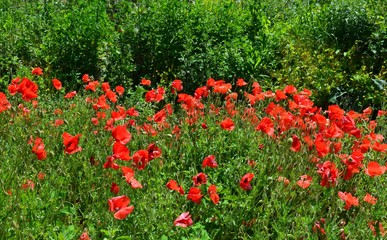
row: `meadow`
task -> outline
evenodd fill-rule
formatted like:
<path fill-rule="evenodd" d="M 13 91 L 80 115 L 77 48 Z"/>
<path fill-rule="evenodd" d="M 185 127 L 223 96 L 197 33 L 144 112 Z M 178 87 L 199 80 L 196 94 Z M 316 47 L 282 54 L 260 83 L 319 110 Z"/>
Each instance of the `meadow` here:
<path fill-rule="evenodd" d="M 156 84 L 145 78 L 133 90 L 99 81 L 85 74 L 78 81 L 85 86 L 79 92 L 63 88 L 60 80 L 47 78 L 41 68 L 33 68 L 30 74 L 13 79 L 5 93 L 1 93 L 0 116 L 1 125 L 0 142 L 3 150 L 0 155 L 1 205 L 0 215 L 2 224 L 0 234 L 5 239 L 255 239 L 365 239 L 385 237 L 386 217 L 386 161 L 387 145 L 381 131 L 386 128 L 387 112 L 378 109 L 376 119 L 372 118 L 372 109 L 368 108 L 361 112 L 345 111 L 337 105 L 331 105 L 324 111 L 310 100 L 312 92 L 289 85 L 282 89 L 265 90 L 256 82 L 248 83 L 241 78 L 233 85 L 222 80 L 208 79 L 205 85 L 198 87 L 192 95 L 184 93 L 182 81 L 177 79 L 168 85 Z M 50 84 L 49 90 L 40 95 L 38 82 Z"/>
<path fill-rule="evenodd" d="M 119 240 L 156 239 L 385 239 L 387 200 L 386 190 L 387 146 L 387 5 L 385 0 L 135 0 L 1 0 L 0 8 L 0 239 L 115 239 Z"/>

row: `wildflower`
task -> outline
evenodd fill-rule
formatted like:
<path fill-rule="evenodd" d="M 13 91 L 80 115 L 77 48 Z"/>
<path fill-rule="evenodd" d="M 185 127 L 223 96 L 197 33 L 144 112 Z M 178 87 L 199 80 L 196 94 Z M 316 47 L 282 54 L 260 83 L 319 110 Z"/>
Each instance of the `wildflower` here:
<path fill-rule="evenodd" d="M 79 145 L 78 147 L 79 139 L 82 135 L 80 134 L 73 136 L 66 132 L 65 131 L 62 135 L 63 143 L 65 147 L 65 152 L 68 154 L 73 154 L 82 150 L 82 149 Z"/>
<path fill-rule="evenodd" d="M 208 167 L 212 168 L 216 168 L 218 165 L 216 161 L 215 162 L 215 157 L 214 155 L 210 155 L 206 157 L 203 160 L 202 164 L 202 168 Z"/>
<path fill-rule="evenodd" d="M 193 223 L 193 221 L 189 212 L 183 212 L 174 222 L 174 226 L 177 226 L 185 228 L 192 225 Z"/>
<path fill-rule="evenodd" d="M 128 214 L 130 214 L 134 209 L 133 205 L 128 207 L 130 200 L 127 196 L 123 195 L 123 196 L 114 197 L 108 200 L 109 210 L 112 212 L 114 212 L 114 217 L 117 219 L 122 220 L 126 218 Z"/>
<path fill-rule="evenodd" d="M 211 201 L 215 204 L 218 204 L 220 199 L 219 195 L 218 195 L 216 186 L 212 184 L 213 185 L 210 185 L 208 189 L 208 193 L 210 196 Z"/>
<path fill-rule="evenodd" d="M 184 195 L 184 188 L 183 190 L 182 186 L 178 185 L 178 183 L 174 180 L 169 180 L 167 184 L 166 185 L 166 186 L 168 189 L 176 191 L 180 193 L 180 195 Z"/>
<path fill-rule="evenodd" d="M 250 182 L 251 182 L 254 177 L 254 174 L 252 173 L 248 173 L 246 174 L 241 178 L 240 183 L 239 182 L 241 188 L 246 191 L 248 191 L 252 189 Z"/>
<path fill-rule="evenodd" d="M 359 205 L 358 198 L 354 197 L 351 193 L 343 192 L 339 191 L 338 194 L 339 198 L 344 201 L 345 201 L 346 204 L 344 208 L 345 210 L 349 210 L 351 207 L 352 206 L 357 206 Z"/>

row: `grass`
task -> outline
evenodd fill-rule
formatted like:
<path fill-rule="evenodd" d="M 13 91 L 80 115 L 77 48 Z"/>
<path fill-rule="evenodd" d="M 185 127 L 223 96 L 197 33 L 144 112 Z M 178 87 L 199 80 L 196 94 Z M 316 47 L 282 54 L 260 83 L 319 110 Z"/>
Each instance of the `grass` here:
<path fill-rule="evenodd" d="M 307 90 L 297 90 L 290 87 L 272 92 L 259 90 L 258 83 L 248 83 L 244 86 L 231 86 L 219 81 L 209 81 L 203 88 L 208 95 L 201 98 L 170 91 L 170 86 L 140 85 L 128 90 L 121 96 L 111 87 L 117 98 L 117 102 L 106 100 L 105 110 L 101 108 L 101 96 L 110 95 L 98 84 L 95 91 L 81 90 L 72 98 L 63 98 L 71 89 L 56 90 L 53 86 L 31 98 L 21 82 L 14 83 L 17 91 L 13 96 L 9 91 L 2 96 L 0 143 L 3 150 L 0 154 L 1 222 L 0 237 L 6 239 L 76 239 L 87 234 L 92 239 L 325 239 L 337 238 L 358 239 L 382 238 L 387 221 L 385 187 L 387 183 L 385 172 L 387 146 L 380 131 L 386 127 L 386 112 L 380 109 L 378 118 L 372 119 L 371 112 L 346 112 L 335 105 L 324 111 L 313 105 Z M 109 211 L 108 200 L 118 196 L 127 196 L 134 209 L 132 213 L 116 218 L 115 212 Z M 206 183 L 196 186 L 203 195 L 199 204 L 186 198 L 194 184 L 193 177 L 202 172 L 207 176 Z M 152 144 L 161 150 L 161 155 L 152 159 L 144 157 L 146 166 L 136 163 L 136 155 L 152 153 L 148 148 Z M 192 218 L 192 225 L 185 227 L 174 226 L 174 220 L 184 212 L 189 212 Z M 358 205 L 345 209 L 345 201 L 339 197 L 339 192 L 350 193 L 357 198 Z M 120 141 L 130 152 L 131 160 L 122 160 L 113 146 Z M 207 190 L 211 184 L 216 186 L 220 201 L 215 205 Z M 217 168 L 203 167 L 203 160 L 210 155 L 216 156 Z M 166 184 L 173 179 L 184 189 L 184 194 L 168 189 Z M 251 187 L 241 188 L 241 178 L 252 172 Z M 64 143 L 63 132 L 73 136 L 80 134 L 79 142 L 71 138 L 72 145 Z M 51 82 L 44 76 L 28 74 L 32 82 Z M 160 99 L 145 98 L 157 86 Z M 367 193 L 377 198 L 376 205 L 363 200 Z M 123 166 L 132 168 L 135 174 L 123 176 Z M 118 112 L 122 106 L 121 119 L 111 120 L 112 112 Z M 114 133 L 117 126 L 125 126 L 122 138 Z M 36 138 L 41 138 L 45 146 L 34 148 Z M 120 187 L 119 193 L 114 193 L 111 189 L 113 181 Z M 311 181 L 299 182 L 304 174 L 310 176 Z M 343 180 L 350 169 L 354 169 L 353 176 Z M 46 156 L 39 160 L 37 152 L 46 152 Z M 135 178 L 143 188 L 133 188 Z M 133 106 L 138 112 L 138 116 L 128 111 Z M 223 125 L 226 118 L 232 119 L 228 126 Z M 64 120 L 62 125 L 55 124 L 57 119 Z M 72 154 L 65 152 L 82 147 Z M 380 166 L 371 166 L 370 162 L 378 162 Z M 264 124 L 264 118 L 273 124 Z M 333 176 L 337 168 L 337 179 Z"/>

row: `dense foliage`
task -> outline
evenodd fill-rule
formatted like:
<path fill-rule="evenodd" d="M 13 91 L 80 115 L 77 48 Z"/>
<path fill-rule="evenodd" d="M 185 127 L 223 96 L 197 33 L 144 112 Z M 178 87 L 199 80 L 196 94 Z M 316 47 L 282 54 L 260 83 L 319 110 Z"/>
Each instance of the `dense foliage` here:
<path fill-rule="evenodd" d="M 13 79 L 6 92 L 0 92 L 0 144 L 3 150 L 0 154 L 0 223 L 0 237 L 6 239 L 248 239 L 365 239 L 385 236 L 387 196 L 385 192 L 387 160 L 386 126 L 387 110 L 378 110 L 376 120 L 371 120 L 372 109 L 368 108 L 361 112 L 345 111 L 337 105 L 329 105 L 327 112 L 314 105 L 309 89 L 298 90 L 292 85 L 273 91 L 262 88 L 258 82 L 248 83 L 241 78 L 233 85 L 222 80 L 209 79 L 191 95 L 184 93 L 184 86 L 178 78 L 168 85 L 158 85 L 147 79 L 141 79 L 141 84 L 131 89 L 99 82 L 84 74 L 78 81 L 84 88 L 77 92 L 69 89 L 65 92 L 60 80 L 47 78 L 42 68 L 35 68 L 27 75 Z M 41 86 L 48 82 L 47 91 L 42 91 Z"/>
<path fill-rule="evenodd" d="M 384 0 L 298 0 L 294 1 L 276 0 L 244 0 L 240 1 L 230 0 L 223 1 L 209 0 L 190 1 L 170 0 L 139 0 L 135 1 L 107 0 L 54 1 L 50 0 L 3 0 L 0 4 L 0 49 L 0 85 L 3 89 L 13 77 L 30 71 L 32 66 L 44 66 L 48 75 L 62 80 L 65 86 L 79 85 L 77 79 L 85 72 L 100 80 L 127 86 L 136 85 L 143 76 L 157 82 L 169 83 L 176 78 L 182 79 L 189 93 L 204 83 L 209 76 L 234 82 L 239 78 L 258 81 L 264 86 L 271 88 L 292 84 L 300 88 L 307 87 L 313 91 L 315 103 L 326 108 L 329 103 L 339 104 L 346 109 L 354 108 L 360 111 L 369 106 L 380 108 L 386 96 L 387 27 L 385 22 L 387 7 Z"/>

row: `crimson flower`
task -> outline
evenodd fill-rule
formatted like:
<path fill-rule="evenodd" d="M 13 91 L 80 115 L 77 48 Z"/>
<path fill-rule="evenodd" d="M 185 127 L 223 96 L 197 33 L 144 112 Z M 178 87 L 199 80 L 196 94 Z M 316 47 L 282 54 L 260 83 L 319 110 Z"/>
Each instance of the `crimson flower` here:
<path fill-rule="evenodd" d="M 193 223 L 193 221 L 189 212 L 183 212 L 174 222 L 174 226 L 177 226 L 185 228 L 192 225 Z"/>
<path fill-rule="evenodd" d="M 322 178 L 320 185 L 324 187 L 329 187 L 333 186 L 337 184 L 338 170 L 336 167 L 335 163 L 333 163 L 329 161 L 326 161 L 322 164 L 317 164 L 317 168 L 318 168 L 317 172 Z"/>
<path fill-rule="evenodd" d="M 377 198 L 373 196 L 368 193 L 367 193 L 363 199 L 364 201 L 368 203 L 373 205 L 376 204 L 377 200 Z"/>
<path fill-rule="evenodd" d="M 53 80 L 52 78 L 52 83 L 55 89 L 58 90 L 62 89 L 62 85 L 61 81 L 55 78 Z"/>
<path fill-rule="evenodd" d="M 135 173 L 133 169 L 129 167 L 124 166 L 123 168 L 122 166 L 122 171 L 127 183 L 131 185 L 132 188 L 142 188 L 142 186 L 134 177 Z"/>
<path fill-rule="evenodd" d="M 134 209 L 133 205 L 128 207 L 130 200 L 127 196 L 123 195 L 123 196 L 114 197 L 108 200 L 109 210 L 112 212 L 114 212 L 114 217 L 117 219 L 122 220 L 126 218 L 128 214 L 130 214 Z"/>
<path fill-rule="evenodd" d="M 37 67 L 33 69 L 31 73 L 34 75 L 38 75 L 39 76 L 43 74 L 43 70 L 39 67 Z"/>
<path fill-rule="evenodd" d="M 208 193 L 212 202 L 215 204 L 218 204 L 220 199 L 219 195 L 218 195 L 216 186 L 212 184 L 213 185 L 210 185 L 208 189 Z"/>
<path fill-rule="evenodd" d="M 303 175 L 299 178 L 301 179 L 297 181 L 297 185 L 304 189 L 309 187 L 312 181 L 312 177 L 308 175 Z"/>
<path fill-rule="evenodd" d="M 292 137 L 292 145 L 290 149 L 291 151 L 296 152 L 297 152 L 301 150 L 301 142 L 297 136 L 298 135 L 293 134 Z"/>
<path fill-rule="evenodd" d="M 43 140 L 40 138 L 36 138 L 34 142 L 34 146 L 32 148 L 32 152 L 35 153 L 38 158 L 38 160 L 44 160 L 46 158 L 47 154 L 44 148 L 45 146 Z"/>
<path fill-rule="evenodd" d="M 216 161 L 215 162 L 215 157 L 214 155 L 210 155 L 208 156 L 203 159 L 202 166 L 203 168 L 207 167 L 216 168 L 218 165 Z"/>
<path fill-rule="evenodd" d="M 187 195 L 187 199 L 192 201 L 196 203 L 196 204 L 200 204 L 201 203 L 201 199 L 203 196 L 200 189 L 195 187 L 191 187 Z"/>
<path fill-rule="evenodd" d="M 254 177 L 254 174 L 252 173 L 248 173 L 246 174 L 241 178 L 240 183 L 239 182 L 241 188 L 246 191 L 248 191 L 252 189 L 250 182 L 251 182 Z"/>
<path fill-rule="evenodd" d="M 79 238 L 79 240 L 90 240 L 90 238 L 87 232 L 83 232 Z"/>
<path fill-rule="evenodd" d="M 184 188 L 183 190 L 182 186 L 178 185 L 178 183 L 174 180 L 169 180 L 167 184 L 166 185 L 166 186 L 168 189 L 176 191 L 180 193 L 180 195 L 184 195 Z"/>
<path fill-rule="evenodd" d="M 346 204 L 344 208 L 346 209 L 344 210 L 348 210 L 352 207 L 350 206 L 357 206 L 359 205 L 358 198 L 354 197 L 351 193 L 343 192 L 339 191 L 338 194 L 339 198 L 344 201 L 345 201 Z"/>
<path fill-rule="evenodd" d="M 183 88 L 182 81 L 177 79 L 173 81 L 171 87 L 171 91 L 174 95 L 175 91 L 179 92 L 179 91 L 183 90 Z"/>
<path fill-rule="evenodd" d="M 371 177 L 379 176 L 383 174 L 384 174 L 385 170 L 386 172 L 386 167 L 384 166 L 380 166 L 378 162 L 372 161 L 371 160 L 368 164 L 366 170 L 365 168 L 365 173 Z"/>
<path fill-rule="evenodd" d="M 125 125 L 120 125 L 113 129 L 112 134 L 112 135 L 115 140 L 116 141 L 123 145 L 127 144 L 130 140 L 131 140 L 132 136 L 128 130 L 127 130 Z"/>
<path fill-rule="evenodd" d="M 240 87 L 247 85 L 247 83 L 243 80 L 245 79 L 239 78 L 236 83 L 237 86 Z"/>
<path fill-rule="evenodd" d="M 130 156 L 130 152 L 128 148 L 124 145 L 123 145 L 119 142 L 114 142 L 113 147 L 113 156 L 115 159 L 119 159 L 127 161 L 131 159 Z"/>
<path fill-rule="evenodd" d="M 82 77 L 82 81 L 85 83 L 86 83 L 90 82 L 90 78 L 88 74 L 84 74 Z"/>
<path fill-rule="evenodd" d="M 148 86 L 151 85 L 151 81 L 144 78 L 142 78 L 140 84 L 144 86 Z"/>
<path fill-rule="evenodd" d="M 76 94 L 76 91 L 73 91 L 68 93 L 63 97 L 67 99 L 73 98 Z"/>
<path fill-rule="evenodd" d="M 63 143 L 65 147 L 65 152 L 68 154 L 72 154 L 81 151 L 82 149 L 79 145 L 78 147 L 79 139 L 82 135 L 80 134 L 73 136 L 70 134 L 66 132 L 65 131 L 62 135 Z"/>
<path fill-rule="evenodd" d="M 147 148 L 148 154 L 148 160 L 150 161 L 161 156 L 162 152 L 160 148 L 156 146 L 156 144 L 154 143 L 150 143 L 152 144 L 149 144 Z"/>
<path fill-rule="evenodd" d="M 110 189 L 110 190 L 112 193 L 117 194 L 119 193 L 120 189 L 120 187 L 114 182 L 113 181 Z"/>
<path fill-rule="evenodd" d="M 139 150 L 133 154 L 132 159 L 136 167 L 140 170 L 144 170 L 146 165 L 148 164 L 149 160 L 149 152 L 146 150 Z"/>
<path fill-rule="evenodd" d="M 227 118 L 223 120 L 220 124 L 221 128 L 225 130 L 232 131 L 235 127 L 234 123 L 231 118 Z"/>
<path fill-rule="evenodd" d="M 119 85 L 118 86 L 117 85 L 115 89 L 116 91 L 119 95 L 120 96 L 122 96 L 123 95 L 125 90 L 124 87 L 123 87 Z"/>
<path fill-rule="evenodd" d="M 193 182 L 194 182 L 194 186 L 200 186 L 202 184 L 206 184 L 207 182 L 207 175 L 201 172 L 201 173 L 198 174 L 192 178 Z"/>

